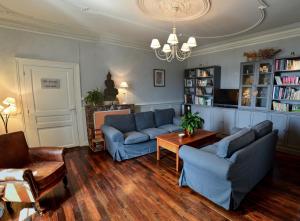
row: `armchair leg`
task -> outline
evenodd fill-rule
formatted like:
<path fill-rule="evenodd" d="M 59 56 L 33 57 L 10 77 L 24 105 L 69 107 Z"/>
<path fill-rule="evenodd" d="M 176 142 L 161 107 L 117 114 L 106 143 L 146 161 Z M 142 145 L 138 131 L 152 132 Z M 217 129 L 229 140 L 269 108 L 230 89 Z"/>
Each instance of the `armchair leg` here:
<path fill-rule="evenodd" d="M 64 187 L 67 188 L 68 184 L 68 180 L 66 175 L 63 179 Z"/>
<path fill-rule="evenodd" d="M 39 202 L 38 201 L 34 203 L 33 204 L 34 208 L 39 215 L 42 216 L 44 214 L 45 210 L 45 209 L 41 207 Z"/>
<path fill-rule="evenodd" d="M 14 212 L 11 205 L 11 202 L 6 202 L 5 204 L 6 204 L 7 211 L 10 213 L 8 214 L 12 214 Z"/>

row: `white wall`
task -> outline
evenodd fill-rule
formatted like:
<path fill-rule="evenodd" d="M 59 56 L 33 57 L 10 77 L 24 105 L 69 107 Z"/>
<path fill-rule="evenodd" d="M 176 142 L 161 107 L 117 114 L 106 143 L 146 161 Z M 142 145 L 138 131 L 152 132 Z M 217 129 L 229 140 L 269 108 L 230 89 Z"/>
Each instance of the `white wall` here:
<path fill-rule="evenodd" d="M 79 63 L 81 74 L 81 85 L 82 97 L 89 90 L 99 87 L 102 91 L 104 88 L 104 82 L 108 70 L 110 70 L 117 86 L 122 81 L 128 81 L 130 88 L 128 94 L 128 101 L 136 104 L 143 103 L 149 103 L 170 102 L 182 100 L 183 88 L 183 71 L 186 67 L 186 63 L 168 63 L 160 61 L 156 58 L 152 52 L 130 48 L 105 44 L 86 42 L 20 31 L 0 28 L 0 101 L 9 96 L 16 97 L 19 110 L 21 105 L 18 95 L 18 88 L 15 57 L 39 59 L 58 61 Z M 166 87 L 162 88 L 154 88 L 153 83 L 153 69 L 160 68 L 166 69 Z M 16 116 L 12 116 L 9 126 L 9 131 L 22 130 L 22 116 L 19 112 Z M 0 135 L 4 130 L 0 122 Z"/>
<path fill-rule="evenodd" d="M 300 37 L 292 38 L 260 44 L 256 44 L 256 45 L 239 48 L 199 56 L 195 56 L 188 60 L 188 68 L 199 67 L 200 64 L 203 64 L 204 66 L 211 65 L 221 65 L 221 88 L 230 89 L 239 88 L 240 62 L 246 61 L 246 59 L 243 55 L 244 52 L 249 51 L 256 50 L 264 48 L 279 48 L 283 50 L 278 56 L 289 56 L 293 50 L 296 54 L 296 55 L 300 55 Z"/>

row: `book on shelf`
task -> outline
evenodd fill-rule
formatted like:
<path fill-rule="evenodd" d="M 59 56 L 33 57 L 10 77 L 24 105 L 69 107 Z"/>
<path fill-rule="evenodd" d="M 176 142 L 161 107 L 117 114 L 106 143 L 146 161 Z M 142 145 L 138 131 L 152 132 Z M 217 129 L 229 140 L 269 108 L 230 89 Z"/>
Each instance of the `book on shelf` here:
<path fill-rule="evenodd" d="M 289 110 L 289 105 L 287 104 L 281 103 L 274 101 L 273 102 L 273 110 L 283 112 L 288 112 Z"/>
<path fill-rule="evenodd" d="M 187 104 L 193 104 L 194 102 L 193 103 L 194 99 L 194 95 L 189 94 L 185 94 L 184 97 L 184 103 Z"/>
<path fill-rule="evenodd" d="M 207 98 L 199 96 L 195 96 L 195 104 L 205 106 L 212 106 L 212 102 L 213 103 L 211 98 Z"/>
<path fill-rule="evenodd" d="M 275 67 L 277 71 L 292 70 L 299 70 L 300 68 L 300 59 L 276 59 L 275 63 Z"/>
<path fill-rule="evenodd" d="M 278 85 L 282 85 L 282 82 L 280 76 L 275 76 L 276 84 Z"/>
<path fill-rule="evenodd" d="M 273 90 L 273 99 L 282 100 L 280 99 L 289 100 L 299 100 L 300 102 L 300 89 L 298 90 L 295 88 L 290 87 L 286 88 L 280 87 L 274 87 Z"/>

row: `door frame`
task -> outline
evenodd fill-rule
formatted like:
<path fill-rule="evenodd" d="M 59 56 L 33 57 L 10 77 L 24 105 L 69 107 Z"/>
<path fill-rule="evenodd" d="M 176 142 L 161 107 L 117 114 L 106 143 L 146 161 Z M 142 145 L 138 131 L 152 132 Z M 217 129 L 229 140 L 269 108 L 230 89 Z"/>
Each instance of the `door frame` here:
<path fill-rule="evenodd" d="M 54 61 L 46 60 L 32 59 L 16 57 L 16 62 L 17 76 L 18 84 L 19 96 L 21 103 L 22 117 L 23 123 L 23 127 L 26 137 L 28 132 L 27 131 L 25 121 L 27 109 L 24 105 L 23 93 L 24 83 L 24 74 L 25 76 L 24 66 L 36 66 L 47 67 L 65 68 L 69 68 L 73 69 L 74 73 L 74 87 L 75 91 L 74 92 L 76 112 L 77 128 L 78 138 L 80 146 L 84 146 L 86 142 L 84 130 L 83 118 L 82 103 L 81 89 L 80 72 L 79 64 L 75 63 L 65 62 Z"/>

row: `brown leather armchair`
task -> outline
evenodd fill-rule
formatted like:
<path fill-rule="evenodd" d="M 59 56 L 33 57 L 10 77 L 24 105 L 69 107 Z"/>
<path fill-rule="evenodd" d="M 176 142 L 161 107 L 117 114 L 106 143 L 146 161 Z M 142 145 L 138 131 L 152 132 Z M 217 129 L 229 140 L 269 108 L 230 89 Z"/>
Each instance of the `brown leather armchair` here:
<path fill-rule="evenodd" d="M 64 148 L 58 147 L 46 147 L 28 148 L 28 146 L 23 132 L 9 133 L 11 134 L 0 135 L 0 185 L 5 187 L 4 193 L 2 197 L 3 201 L 8 202 L 7 205 L 11 202 L 20 202 L 33 203 L 36 209 L 40 214 L 43 212 L 39 204 L 39 199 L 46 193 L 62 180 L 67 187 L 67 178 L 66 176 L 67 172 L 64 160 Z"/>

